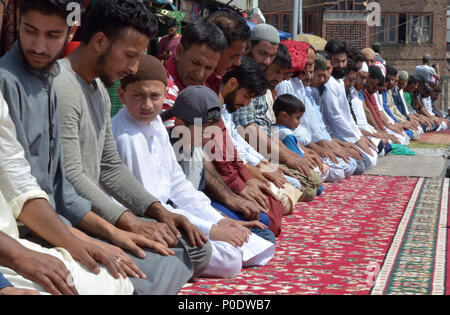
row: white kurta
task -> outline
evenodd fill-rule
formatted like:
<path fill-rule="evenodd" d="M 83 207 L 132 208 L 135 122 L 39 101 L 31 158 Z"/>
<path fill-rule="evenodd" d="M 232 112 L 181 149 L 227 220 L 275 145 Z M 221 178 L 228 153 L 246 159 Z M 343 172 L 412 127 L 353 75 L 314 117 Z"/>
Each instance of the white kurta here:
<path fill-rule="evenodd" d="M 368 123 L 366 114 L 364 108 L 363 102 L 357 95 L 352 98 L 351 103 L 354 114 L 355 114 L 357 126 L 361 129 L 371 133 L 376 133 L 377 131 L 375 128 Z"/>
<path fill-rule="evenodd" d="M 422 98 L 422 102 L 425 108 L 428 112 L 430 115 L 435 116 L 433 112 L 433 106 L 431 96 L 430 96 L 426 98 Z"/>
<path fill-rule="evenodd" d="M 40 198 L 49 200 L 47 194 L 40 189 L 31 173 L 31 169 L 24 155 L 23 149 L 16 138 L 15 128 L 9 116 L 8 107 L 0 94 L 0 231 L 17 240 L 20 244 L 28 249 L 54 256 L 62 261 L 70 272 L 75 286 L 80 294 L 92 295 L 97 294 L 115 295 L 120 294 L 132 294 L 134 289 L 129 279 L 114 279 L 105 268 L 101 268 L 100 274 L 96 275 L 90 272 L 73 259 L 69 253 L 63 248 L 47 249 L 26 240 L 19 239 L 19 234 L 16 220 L 19 216 L 24 205 L 28 200 Z M 12 269 L 0 266 L 0 271 L 15 287 L 36 290 L 44 294 L 48 293 L 41 286 L 19 275 Z"/>
<path fill-rule="evenodd" d="M 383 104 L 383 99 L 381 94 L 377 92 L 374 95 L 378 108 L 381 113 L 385 115 L 391 124 L 395 124 L 395 121 L 388 115 L 384 109 Z M 397 133 L 386 127 L 386 131 L 390 134 L 395 136 L 402 145 L 409 145 L 410 142 L 409 138 L 404 131 L 400 134 Z"/>
<path fill-rule="evenodd" d="M 163 206 L 170 211 L 185 216 L 191 223 L 199 228 L 208 238 L 212 227 L 224 218 L 221 214 L 212 207 L 210 199 L 203 193 L 195 189 L 192 183 L 188 181 L 176 159 L 168 134 L 159 116 L 149 124 L 138 122 L 130 115 L 127 109 L 123 108 L 112 120 L 112 129 L 116 142 L 119 154 L 124 162 L 140 183 L 153 195 L 160 200 Z M 211 240 L 213 251 L 209 267 L 206 272 L 207 276 L 232 277 L 239 273 L 242 266 L 248 266 L 247 262 L 253 265 L 264 265 L 272 258 L 275 252 L 275 245 L 255 235 L 251 235 L 250 240 L 238 249 L 225 242 Z M 174 208 L 167 204 L 170 199 L 178 208 Z"/>
<path fill-rule="evenodd" d="M 351 87 L 350 97 L 350 101 L 353 111 L 355 115 L 357 126 L 362 130 L 375 134 L 378 131 L 368 123 L 366 114 L 364 108 L 363 101 L 359 98 L 357 90 L 353 87 Z M 369 138 L 377 148 L 381 141 L 379 138 L 369 137 Z"/>
<path fill-rule="evenodd" d="M 355 143 L 359 141 L 363 135 L 354 121 L 351 114 L 345 90 L 345 86 L 343 80 L 337 80 L 332 76 L 326 85 L 326 88 L 323 98 L 322 115 L 332 137 L 334 137 L 342 141 L 347 142 Z"/>

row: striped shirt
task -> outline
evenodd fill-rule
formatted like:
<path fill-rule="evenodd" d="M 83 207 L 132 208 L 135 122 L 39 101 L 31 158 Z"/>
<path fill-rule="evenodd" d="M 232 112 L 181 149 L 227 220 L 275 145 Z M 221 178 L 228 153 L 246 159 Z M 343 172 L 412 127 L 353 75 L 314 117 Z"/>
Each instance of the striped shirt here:
<path fill-rule="evenodd" d="M 171 57 L 165 64 L 166 71 L 168 79 L 168 91 L 165 103 L 163 105 L 161 114 L 173 107 L 176 100 L 179 94 L 186 88 L 179 78 L 174 57 Z M 175 117 L 163 117 L 163 121 L 166 128 L 170 128 L 174 126 Z"/>

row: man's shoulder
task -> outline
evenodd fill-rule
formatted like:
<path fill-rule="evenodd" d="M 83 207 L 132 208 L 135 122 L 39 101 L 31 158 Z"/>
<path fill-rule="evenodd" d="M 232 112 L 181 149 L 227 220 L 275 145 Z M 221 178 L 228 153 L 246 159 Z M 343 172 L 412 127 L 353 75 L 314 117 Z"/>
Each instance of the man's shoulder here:
<path fill-rule="evenodd" d="M 123 113 L 124 109 L 122 107 L 117 113 L 111 120 L 112 125 L 112 129 L 115 135 L 118 134 L 116 135 L 123 133 L 123 132 L 126 127 L 126 123 L 125 125 Z"/>
<path fill-rule="evenodd" d="M 0 60 L 0 80 L 5 82 L 7 84 L 14 84 L 21 81 L 24 76 L 26 75 L 25 71 L 14 66 L 10 61 L 8 57 L 9 56 L 3 56 Z"/>
<path fill-rule="evenodd" d="M 422 72 L 431 73 L 435 73 L 435 71 L 433 67 L 426 65 L 419 65 L 417 66 L 416 67 L 416 72 L 417 70 L 420 74 L 420 72 L 424 73 Z"/>
<path fill-rule="evenodd" d="M 327 88 L 332 87 L 340 86 L 339 85 L 339 80 L 338 80 L 332 76 L 331 76 L 327 83 L 325 85 Z"/>
<path fill-rule="evenodd" d="M 340 83 L 340 80 L 335 79 L 332 75 L 329 80 L 325 85 L 324 96 L 337 95 L 342 92 L 342 87 Z M 343 92 L 345 93 L 345 86 Z"/>
<path fill-rule="evenodd" d="M 21 74 L 12 67 L 4 67 L 0 64 L 0 92 L 3 96 L 11 111 L 13 111 L 19 107 L 19 103 L 17 99 L 22 96 L 26 95 L 26 87 L 24 86 L 24 82 L 27 82 L 25 73 Z"/>
<path fill-rule="evenodd" d="M 75 91 L 82 88 L 80 86 L 77 82 L 77 79 L 75 73 L 71 70 L 71 66 L 67 62 L 63 60 L 58 60 L 58 64 L 60 67 L 60 71 L 59 75 L 55 77 L 54 83 L 57 90 L 61 89 L 64 93 L 65 94 L 71 94 L 76 93 Z"/>
<path fill-rule="evenodd" d="M 281 82 L 277 85 L 277 89 L 278 87 L 283 88 L 291 87 L 291 83 L 292 84 L 290 80 L 285 80 Z"/>
<path fill-rule="evenodd" d="M 163 36 L 162 36 L 160 40 L 159 39 L 159 43 L 163 43 L 169 41 L 170 39 L 168 34 Z"/>
<path fill-rule="evenodd" d="M 4 89 L 5 88 L 15 88 L 22 87 L 23 78 L 20 77 L 16 72 L 12 71 L 9 69 L 3 68 L 0 64 L 0 88 Z"/>
<path fill-rule="evenodd" d="M 256 97 L 254 97 L 251 101 L 250 105 L 249 106 L 251 109 L 251 106 L 257 109 L 261 106 L 267 105 L 267 101 L 266 94 Z"/>
<path fill-rule="evenodd" d="M 125 142 L 129 142 L 131 135 L 136 135 L 141 133 L 138 127 L 133 124 L 126 116 L 123 107 L 111 120 L 112 125 L 111 128 L 112 132 L 117 144 L 120 145 Z"/>
<path fill-rule="evenodd" d="M 277 124 L 272 126 L 272 132 L 277 135 L 280 140 L 283 141 L 286 137 L 291 136 L 295 136 L 294 131 L 283 125 Z"/>

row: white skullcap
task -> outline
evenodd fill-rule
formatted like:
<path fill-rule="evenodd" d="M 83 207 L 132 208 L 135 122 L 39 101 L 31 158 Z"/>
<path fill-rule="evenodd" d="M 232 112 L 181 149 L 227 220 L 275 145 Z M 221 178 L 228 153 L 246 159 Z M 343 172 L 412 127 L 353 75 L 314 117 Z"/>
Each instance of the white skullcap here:
<path fill-rule="evenodd" d="M 369 68 L 366 62 L 363 62 L 363 64 L 361 70 L 361 71 L 369 73 L 367 72 L 369 72 Z"/>

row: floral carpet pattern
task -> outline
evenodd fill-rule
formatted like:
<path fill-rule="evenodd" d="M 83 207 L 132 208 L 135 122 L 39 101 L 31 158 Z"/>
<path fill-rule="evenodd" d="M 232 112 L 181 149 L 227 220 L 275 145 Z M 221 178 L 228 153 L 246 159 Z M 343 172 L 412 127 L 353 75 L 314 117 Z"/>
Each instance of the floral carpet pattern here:
<path fill-rule="evenodd" d="M 445 277 L 446 273 L 447 239 L 448 224 L 447 220 L 449 208 L 448 201 L 449 188 L 447 179 L 437 178 L 433 179 L 419 179 L 418 183 L 400 224 L 384 265 L 378 277 L 372 294 L 387 294 L 442 295 L 446 293 L 446 284 Z"/>
<path fill-rule="evenodd" d="M 446 253 L 446 222 L 443 228 L 442 213 L 449 209 L 441 205 L 441 197 L 448 194 L 448 185 L 442 194 L 443 180 L 421 179 L 417 178 L 370 176 L 365 175 L 352 177 L 339 184 L 325 184 L 324 194 L 311 203 L 299 203 L 292 215 L 284 218 L 282 235 L 277 239 L 277 251 L 275 257 L 265 266 L 244 269 L 238 276 L 232 279 L 200 279 L 188 284 L 180 291 L 180 295 L 247 295 L 346 294 L 376 294 L 374 287 L 382 294 L 411 293 L 431 293 L 433 285 L 441 289 L 445 272 L 445 263 L 436 261 L 431 257 L 434 252 L 441 251 L 440 257 Z M 426 261 L 426 281 L 417 268 Z M 425 292 L 415 284 L 427 281 L 430 286 Z M 402 224 L 406 225 L 405 234 L 398 234 Z M 391 258 L 391 264 L 385 264 L 386 258 Z M 409 275 L 401 274 L 406 267 Z M 413 279 L 405 279 L 411 275 L 418 275 Z M 397 247 L 393 246 L 394 239 L 399 243 Z M 437 240 L 425 242 L 430 239 Z"/>
<path fill-rule="evenodd" d="M 450 139 L 449 134 L 450 136 L 450 130 L 442 130 L 444 131 L 436 132 L 432 132 L 424 134 L 420 137 L 418 142 L 423 143 L 435 144 L 446 145 L 450 145 Z"/>

